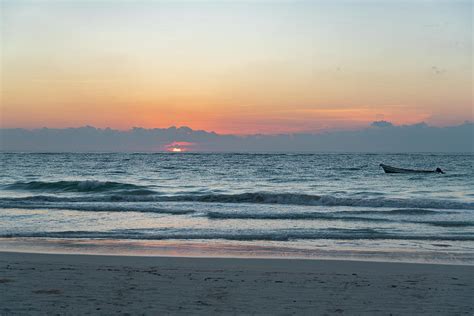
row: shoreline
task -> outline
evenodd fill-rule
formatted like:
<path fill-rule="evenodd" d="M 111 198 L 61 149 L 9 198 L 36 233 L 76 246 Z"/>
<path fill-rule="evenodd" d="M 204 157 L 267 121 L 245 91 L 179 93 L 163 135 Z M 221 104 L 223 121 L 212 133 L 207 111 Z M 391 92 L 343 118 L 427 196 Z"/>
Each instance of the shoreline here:
<path fill-rule="evenodd" d="M 443 314 L 471 315 L 474 311 L 474 267 L 457 265 L 374 262 L 336 260 L 292 259 L 149 257 L 101 255 L 18 253 L 10 252 L 0 252 L 0 293 L 4 299 L 0 301 L 0 314 L 33 313 L 83 314 L 88 313 L 111 314 L 169 313 L 176 314 L 237 314 L 299 313 L 336 314 L 420 314 L 424 315 Z"/>
<path fill-rule="evenodd" d="M 93 262 L 95 257 L 99 261 L 111 259 L 113 258 L 133 262 L 134 260 L 138 261 L 157 260 L 166 260 L 203 261 L 209 260 L 226 261 L 266 261 L 271 262 L 290 261 L 298 263 L 305 262 L 320 262 L 318 261 L 334 263 L 339 262 L 359 264 L 376 264 L 399 265 L 441 266 L 447 266 L 464 267 L 468 269 L 472 268 L 474 273 L 474 266 L 470 265 L 454 264 L 432 263 L 406 262 L 376 261 L 370 261 L 347 259 L 312 258 L 294 258 L 272 257 L 221 257 L 199 256 L 188 256 L 144 255 L 128 255 L 106 254 L 63 253 L 24 252 L 22 251 L 8 251 L 0 250 L 0 261 L 3 256 L 19 256 L 32 257 L 36 261 L 43 261 L 43 259 L 58 259 L 58 261 L 68 261 L 67 257 L 73 257 L 77 259 L 92 260 Z"/>
<path fill-rule="evenodd" d="M 384 250 L 376 249 L 365 250 L 354 248 L 333 249 L 325 247 L 302 248 L 292 244 L 250 243 L 234 243 L 226 241 L 220 241 L 211 243 L 207 241 L 171 240 L 161 240 L 79 239 L 24 238 L 0 238 L 0 252 L 6 252 L 69 255 L 94 255 L 142 257 L 211 258 L 251 259 L 325 260 L 400 263 L 456 265 L 465 266 L 474 266 L 474 258 L 469 252 L 463 253 L 454 252 L 444 249 L 437 252 L 429 251 L 418 251 L 399 249 Z"/>
<path fill-rule="evenodd" d="M 454 262 L 456 263 L 446 262 L 424 262 L 388 260 L 366 259 L 368 258 L 330 257 L 295 257 L 249 256 L 227 256 L 185 255 L 178 255 L 152 254 L 148 255 L 138 254 L 95 253 L 83 253 L 61 252 L 51 252 L 33 251 L 29 250 L 25 251 L 8 250 L 0 249 L 0 255 L 5 254 L 33 255 L 46 256 L 73 256 L 96 257 L 107 257 L 147 259 L 178 259 L 217 260 L 240 260 L 244 261 L 249 260 L 280 261 L 286 261 L 284 260 L 300 262 L 311 261 L 338 262 L 361 263 L 388 264 L 415 265 L 469 267 L 474 268 L 474 264 Z"/>

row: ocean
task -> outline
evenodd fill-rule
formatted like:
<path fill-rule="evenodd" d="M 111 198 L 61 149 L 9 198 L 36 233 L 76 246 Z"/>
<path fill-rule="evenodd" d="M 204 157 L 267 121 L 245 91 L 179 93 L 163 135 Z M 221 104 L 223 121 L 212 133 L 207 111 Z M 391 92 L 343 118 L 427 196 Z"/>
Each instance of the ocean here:
<path fill-rule="evenodd" d="M 195 153 L 1 153 L 0 196 L 0 250 L 69 253 L 91 253 L 137 255 L 165 255 L 219 257 L 328 258 L 362 260 L 474 264 L 474 154 L 402 153 L 398 154 L 310 153 L 273 154 Z M 439 166 L 446 174 L 387 174 L 379 167 L 380 163 L 407 168 L 434 169 Z"/>

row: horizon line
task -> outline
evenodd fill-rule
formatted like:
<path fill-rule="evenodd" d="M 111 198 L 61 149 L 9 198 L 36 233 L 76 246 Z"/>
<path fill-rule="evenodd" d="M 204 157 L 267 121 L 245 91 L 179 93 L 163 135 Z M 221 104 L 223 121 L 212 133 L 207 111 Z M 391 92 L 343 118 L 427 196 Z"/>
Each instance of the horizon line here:
<path fill-rule="evenodd" d="M 177 130 L 182 129 L 197 132 L 204 132 L 224 136 L 230 135 L 237 136 L 251 136 L 262 135 L 267 136 L 309 134 L 314 135 L 327 133 L 331 132 L 356 131 L 364 130 L 370 128 L 410 127 L 421 126 L 425 126 L 429 128 L 444 128 L 455 127 L 470 124 L 474 124 L 474 121 L 468 120 L 458 123 L 442 126 L 431 125 L 423 121 L 411 124 L 395 124 L 389 121 L 383 120 L 378 120 L 372 122 L 366 126 L 355 128 L 350 128 L 346 129 L 342 128 L 336 128 L 314 131 L 308 131 L 269 133 L 238 133 L 240 134 L 232 133 L 220 133 L 213 130 L 195 129 L 186 125 L 176 126 L 175 124 L 168 127 L 149 127 L 133 126 L 127 129 L 123 129 L 111 127 L 98 127 L 88 124 L 75 127 L 74 126 L 64 127 L 49 127 L 45 126 L 28 128 L 28 127 L 0 127 L 0 130 L 24 130 L 28 131 L 49 130 L 57 130 L 88 129 L 93 129 L 102 131 L 127 132 L 131 132 L 135 130 L 171 130 L 175 129 Z"/>

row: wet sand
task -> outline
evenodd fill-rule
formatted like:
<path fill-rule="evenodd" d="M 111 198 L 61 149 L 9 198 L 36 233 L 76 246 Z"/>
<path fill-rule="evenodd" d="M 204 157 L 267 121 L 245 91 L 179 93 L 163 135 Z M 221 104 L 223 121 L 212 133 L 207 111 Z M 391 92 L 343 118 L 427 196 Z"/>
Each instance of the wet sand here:
<path fill-rule="evenodd" d="M 59 314 L 63 315 L 90 314 L 147 314 L 284 314 L 355 315 L 474 315 L 474 266 L 318 260 L 155 257 L 35 254 L 0 252 L 0 315 L 30 314 Z"/>

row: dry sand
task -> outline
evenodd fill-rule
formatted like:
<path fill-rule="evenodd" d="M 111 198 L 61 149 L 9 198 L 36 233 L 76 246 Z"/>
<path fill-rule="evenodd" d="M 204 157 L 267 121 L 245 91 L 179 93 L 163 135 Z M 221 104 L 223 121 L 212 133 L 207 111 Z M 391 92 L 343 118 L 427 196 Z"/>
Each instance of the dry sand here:
<path fill-rule="evenodd" d="M 82 314 L 141 314 L 152 315 L 175 314 L 248 314 L 379 315 L 474 315 L 474 266 L 437 265 L 316 260 L 184 258 L 33 254 L 11 253 L 1 252 L 0 257 L 0 315 L 29 314 Z"/>

